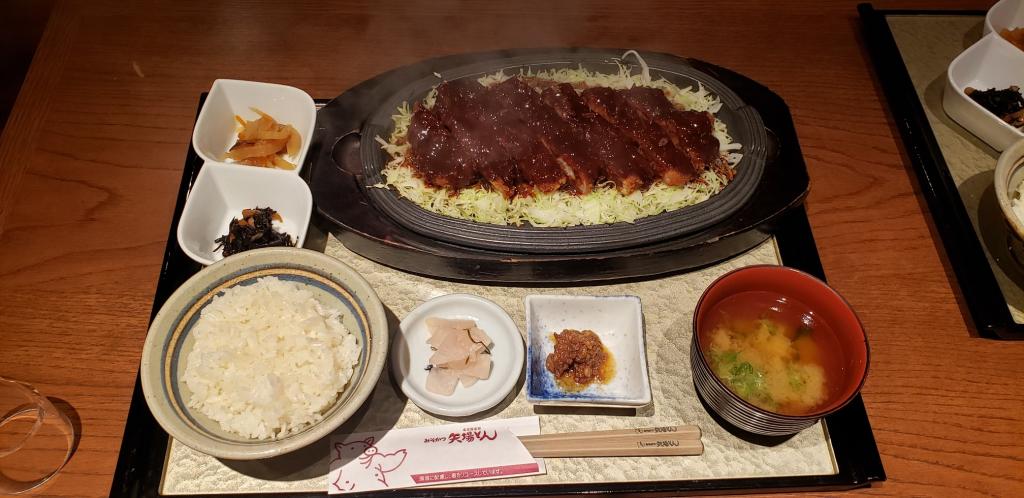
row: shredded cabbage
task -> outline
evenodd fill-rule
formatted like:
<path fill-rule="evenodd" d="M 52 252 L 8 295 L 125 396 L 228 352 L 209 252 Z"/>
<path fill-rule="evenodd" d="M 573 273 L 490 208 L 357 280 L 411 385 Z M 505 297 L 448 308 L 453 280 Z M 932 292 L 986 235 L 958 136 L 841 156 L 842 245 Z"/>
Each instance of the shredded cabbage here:
<path fill-rule="evenodd" d="M 442 215 L 484 223 L 503 225 L 519 225 L 527 223 L 537 227 L 558 227 L 628 222 L 700 203 L 721 191 L 729 181 L 728 177 L 716 171 L 706 170 L 700 178 L 686 185 L 675 187 L 656 182 L 643 192 L 638 191 L 626 196 L 617 191 L 611 182 L 596 186 L 590 194 L 581 196 L 559 191 L 507 199 L 499 193 L 480 187 L 465 188 L 453 194 L 447 190 L 429 187 L 404 164 L 408 146 L 406 138 L 413 111 L 407 103 L 403 103 L 392 117 L 394 128 L 388 140 L 376 137 L 382 148 L 392 158 L 382 170 L 385 181 L 373 187 L 385 188 L 392 187 L 401 195 L 423 208 Z M 628 51 L 623 56 L 635 55 L 642 67 L 640 74 L 632 74 L 629 67 L 617 60 L 618 74 L 605 74 L 590 71 L 582 67 L 543 70 L 534 72 L 531 68 L 510 76 L 502 71 L 479 78 L 481 85 L 490 86 L 516 76 L 621 89 L 642 86 L 662 89 L 674 105 L 683 109 L 716 113 L 721 107 L 721 102 L 702 86 L 681 88 L 663 78 L 652 81 L 646 64 L 635 51 Z M 730 168 L 742 160 L 741 144 L 733 142 L 724 123 L 716 118 L 713 133 L 720 143 L 720 150 Z M 436 101 L 436 87 L 424 98 L 423 105 L 430 109 Z"/>
<path fill-rule="evenodd" d="M 442 215 L 485 223 L 504 225 L 519 225 L 525 222 L 538 227 L 558 227 L 626 222 L 633 222 L 640 218 L 674 210 L 702 202 L 721 190 L 728 180 L 713 171 L 705 171 L 700 179 L 681 187 L 668 186 L 662 183 L 655 183 L 649 189 L 626 196 L 617 191 L 612 184 L 598 185 L 590 194 L 582 196 L 560 191 L 537 194 L 531 197 L 516 197 L 509 200 L 499 193 L 479 187 L 463 189 L 452 195 L 448 189 L 430 188 L 407 167 L 393 161 L 382 170 L 386 182 L 377 187 L 393 186 L 400 195 L 426 209 Z"/>

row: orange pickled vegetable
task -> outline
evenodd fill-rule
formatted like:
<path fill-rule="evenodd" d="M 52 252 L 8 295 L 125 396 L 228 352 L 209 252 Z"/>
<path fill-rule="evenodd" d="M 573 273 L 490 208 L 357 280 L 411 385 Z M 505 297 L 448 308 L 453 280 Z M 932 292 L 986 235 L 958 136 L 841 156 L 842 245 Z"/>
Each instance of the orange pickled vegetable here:
<path fill-rule="evenodd" d="M 290 125 L 284 125 L 289 133 L 287 145 L 287 150 L 289 155 L 296 155 L 299 151 L 301 142 L 301 138 L 296 129 Z"/>
<path fill-rule="evenodd" d="M 235 120 L 239 123 L 238 139 L 224 156 L 242 164 L 264 167 L 274 167 L 284 169 L 295 169 L 296 165 L 283 157 L 286 155 L 295 156 L 299 153 L 301 146 L 301 136 L 291 124 L 280 124 L 271 116 L 256 108 L 249 108 L 260 116 L 254 120 L 248 120 L 236 115 Z"/>
<path fill-rule="evenodd" d="M 295 164 L 289 162 L 284 159 L 280 156 L 275 155 L 272 160 L 273 166 L 282 169 L 290 170 L 295 169 Z"/>
<path fill-rule="evenodd" d="M 276 154 L 284 148 L 285 144 L 285 140 L 263 140 L 243 141 L 239 140 L 228 152 L 227 157 L 236 161 L 254 157 L 268 156 Z"/>
<path fill-rule="evenodd" d="M 1021 50 L 1024 50 L 1024 27 L 1020 28 L 1010 29 L 1004 29 L 1000 31 L 1001 36 Z"/>

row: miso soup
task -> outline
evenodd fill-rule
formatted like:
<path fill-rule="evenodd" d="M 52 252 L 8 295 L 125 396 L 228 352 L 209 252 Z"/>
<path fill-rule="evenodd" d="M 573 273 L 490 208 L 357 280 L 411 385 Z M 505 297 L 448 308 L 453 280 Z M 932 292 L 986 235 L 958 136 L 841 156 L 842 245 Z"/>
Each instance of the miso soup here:
<path fill-rule="evenodd" d="M 759 291 L 749 291 L 726 297 L 708 311 L 699 338 L 703 352 L 716 376 L 737 395 L 754 405 L 773 412 L 789 415 L 805 415 L 819 410 L 834 398 L 841 383 L 845 362 L 835 333 L 803 303 L 774 293 Z"/>

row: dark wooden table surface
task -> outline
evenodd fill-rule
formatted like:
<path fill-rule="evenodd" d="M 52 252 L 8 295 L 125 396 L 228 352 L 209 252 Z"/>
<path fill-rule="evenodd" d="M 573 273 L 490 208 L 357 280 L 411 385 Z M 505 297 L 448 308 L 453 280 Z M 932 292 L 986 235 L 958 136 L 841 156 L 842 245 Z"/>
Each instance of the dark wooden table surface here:
<path fill-rule="evenodd" d="M 414 0 L 399 2 L 56 2 L 24 85 L 0 141 L 0 374 L 27 381 L 73 406 L 81 420 L 83 437 L 76 456 L 43 494 L 58 496 L 105 496 L 109 491 L 199 94 L 218 77 L 268 81 L 298 86 L 316 97 L 332 97 L 363 80 L 394 67 L 437 55 L 511 47 L 552 46 L 632 47 L 699 58 L 738 71 L 772 88 L 789 103 L 812 179 L 807 209 L 829 281 L 856 306 L 869 332 L 874 362 L 863 395 L 890 481 L 864 493 L 891 495 L 1024 496 L 1024 344 L 978 339 L 962 307 L 953 278 L 871 68 L 853 1 L 733 2 L 517 2 Z M 883 7 L 988 9 L 990 1 L 881 3 Z"/>

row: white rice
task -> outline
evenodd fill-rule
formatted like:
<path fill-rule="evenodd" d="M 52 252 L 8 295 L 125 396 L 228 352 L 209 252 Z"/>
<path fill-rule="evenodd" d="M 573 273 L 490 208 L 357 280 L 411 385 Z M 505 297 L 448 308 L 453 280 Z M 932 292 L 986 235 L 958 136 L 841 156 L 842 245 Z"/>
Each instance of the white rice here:
<path fill-rule="evenodd" d="M 322 305 L 309 289 L 297 283 L 264 276 L 251 285 L 232 287 L 213 299 L 203 310 L 191 333 L 195 342 L 186 362 L 184 381 L 192 393 L 187 405 L 219 423 L 223 430 L 254 439 L 276 439 L 298 432 L 323 418 L 323 412 L 332 405 L 351 377 L 359 357 L 358 338 L 345 328 L 340 319 L 341 311 Z"/>

